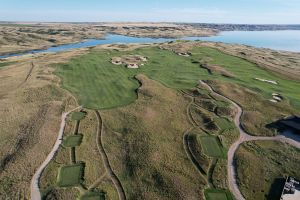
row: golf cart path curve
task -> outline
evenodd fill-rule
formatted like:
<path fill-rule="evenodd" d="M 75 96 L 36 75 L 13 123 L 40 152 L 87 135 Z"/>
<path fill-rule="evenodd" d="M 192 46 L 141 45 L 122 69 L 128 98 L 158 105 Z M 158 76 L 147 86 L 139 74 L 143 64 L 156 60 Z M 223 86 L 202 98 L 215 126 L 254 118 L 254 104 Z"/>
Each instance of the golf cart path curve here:
<path fill-rule="evenodd" d="M 59 131 L 58 136 L 54 145 L 51 151 L 48 155 L 44 161 L 37 170 L 32 178 L 31 183 L 30 189 L 31 191 L 31 200 L 41 200 L 41 194 L 39 188 L 39 183 L 40 177 L 42 173 L 51 160 L 54 158 L 62 142 L 62 141 L 64 130 L 66 123 L 66 119 L 69 114 L 74 111 L 83 107 L 80 106 L 78 107 L 73 109 L 67 112 L 63 113 L 61 119 L 61 123 Z"/>
<path fill-rule="evenodd" d="M 234 118 L 234 122 L 240 133 L 239 139 L 234 143 L 231 146 L 228 152 L 228 167 L 227 171 L 228 175 L 228 180 L 229 188 L 230 190 L 237 200 L 246 200 L 239 189 L 237 182 L 237 177 L 234 160 L 234 155 L 238 148 L 243 142 L 252 141 L 277 141 L 281 142 L 286 143 L 299 149 L 300 149 L 300 142 L 298 142 L 292 139 L 286 137 L 282 135 L 280 135 L 272 137 L 268 137 L 252 136 L 247 133 L 242 126 L 241 122 L 241 118 L 243 114 L 243 110 L 240 105 L 237 104 L 237 103 L 223 95 L 215 91 L 211 86 L 201 80 L 198 82 L 210 90 L 213 94 L 226 100 L 235 106 L 237 110 L 237 113 Z"/>

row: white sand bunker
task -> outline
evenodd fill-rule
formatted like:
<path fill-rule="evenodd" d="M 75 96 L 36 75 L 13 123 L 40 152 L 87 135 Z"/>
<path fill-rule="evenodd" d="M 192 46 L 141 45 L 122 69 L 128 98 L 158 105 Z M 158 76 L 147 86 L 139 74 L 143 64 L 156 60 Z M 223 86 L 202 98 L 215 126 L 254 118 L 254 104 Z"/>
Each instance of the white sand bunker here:
<path fill-rule="evenodd" d="M 128 68 L 132 69 L 136 69 L 145 64 L 148 60 L 148 58 L 140 55 L 124 55 L 120 57 L 113 57 L 111 60 L 112 64 L 119 65 L 124 65 Z"/>
<path fill-rule="evenodd" d="M 186 57 L 190 57 L 192 54 L 189 52 L 177 52 L 178 55 Z"/>
<path fill-rule="evenodd" d="M 269 80 L 258 78 L 254 78 L 255 80 L 259 80 L 260 81 L 269 83 L 273 84 L 278 85 L 278 82 L 277 81 Z"/>
<path fill-rule="evenodd" d="M 283 96 L 277 93 L 272 93 L 272 99 L 268 100 L 274 103 L 277 103 L 283 101 Z"/>

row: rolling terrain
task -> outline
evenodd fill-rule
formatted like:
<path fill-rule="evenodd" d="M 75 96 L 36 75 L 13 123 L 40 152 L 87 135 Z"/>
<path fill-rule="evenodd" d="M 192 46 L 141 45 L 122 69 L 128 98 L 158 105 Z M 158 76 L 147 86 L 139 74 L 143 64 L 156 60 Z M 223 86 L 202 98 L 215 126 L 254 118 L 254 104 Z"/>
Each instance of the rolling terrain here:
<path fill-rule="evenodd" d="M 236 146 L 235 151 L 231 151 L 234 144 L 239 141 L 242 126 L 250 138 L 280 138 L 279 133 L 267 125 L 285 116 L 299 114 L 300 96 L 295 92 L 300 86 L 299 80 L 288 75 L 292 71 L 297 74 L 299 69 L 292 64 L 298 58 L 298 54 L 258 50 L 254 54 L 255 48 L 203 42 L 192 42 L 178 41 L 169 43 L 146 45 L 105 45 L 90 49 L 83 49 L 60 53 L 41 54 L 8 59 L 1 61 L 0 74 L 1 78 L 0 99 L 6 109 L 2 109 L 1 121 L 5 131 L 1 132 L 2 142 L 1 147 L 0 196 L 30 199 L 30 183 L 34 174 L 42 167 L 41 176 L 35 180 L 37 192 L 45 199 L 219 199 L 230 200 L 237 196 L 231 181 L 235 181 L 237 189 L 245 199 L 271 199 L 278 178 L 288 175 L 299 176 L 295 167 L 299 154 L 299 150 L 285 143 L 270 141 L 246 141 Z M 61 114 L 79 106 L 83 108 L 64 116 L 65 124 L 57 152 L 46 166 L 42 164 L 51 150 L 58 135 Z M 280 54 L 280 59 L 266 66 L 266 60 L 255 59 L 262 55 L 269 59 Z M 273 93 L 278 93 L 284 98 L 279 102 L 270 102 Z M 123 57 L 131 63 L 115 63 L 112 59 Z M 230 170 L 236 168 L 236 177 L 232 180 Z M 284 69 L 283 63 L 288 63 L 287 72 L 277 73 Z M 127 64 L 137 64 L 137 69 L 129 69 Z M 286 160 L 285 155 L 293 154 L 295 159 Z M 260 80 L 268 80 L 278 83 L 274 84 Z M 241 51 L 253 54 L 240 54 Z"/>

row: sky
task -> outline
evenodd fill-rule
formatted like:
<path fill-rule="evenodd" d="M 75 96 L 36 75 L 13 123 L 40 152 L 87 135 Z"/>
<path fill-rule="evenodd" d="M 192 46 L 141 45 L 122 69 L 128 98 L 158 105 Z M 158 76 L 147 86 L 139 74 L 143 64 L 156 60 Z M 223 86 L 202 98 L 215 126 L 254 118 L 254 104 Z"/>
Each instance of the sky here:
<path fill-rule="evenodd" d="M 0 0 L 0 21 L 28 21 L 51 22 L 186 22 L 209 23 L 236 23 L 259 24 L 300 24 L 300 0 Z"/>

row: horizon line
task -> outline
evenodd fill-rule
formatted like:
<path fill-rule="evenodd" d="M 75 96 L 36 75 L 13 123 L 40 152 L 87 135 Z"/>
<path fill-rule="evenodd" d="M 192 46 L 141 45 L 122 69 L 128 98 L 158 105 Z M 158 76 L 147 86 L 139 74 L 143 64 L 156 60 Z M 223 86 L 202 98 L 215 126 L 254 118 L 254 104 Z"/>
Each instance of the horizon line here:
<path fill-rule="evenodd" d="M 48 23 L 78 23 L 76 24 L 85 23 L 154 23 L 152 24 L 159 23 L 157 24 L 161 23 L 180 24 L 205 24 L 224 25 L 256 25 L 258 26 L 269 25 L 286 26 L 284 25 L 300 26 L 300 22 L 299 24 L 279 23 L 278 24 L 274 23 L 263 23 L 259 24 L 255 23 L 230 23 L 232 22 L 225 23 L 221 23 L 211 22 L 213 23 L 207 22 L 180 22 L 160 21 L 154 22 L 156 21 L 16 21 L 14 20 L 10 21 L 6 20 L 2 21 L 0 19 L 0 24 L 5 23 L 20 23 L 18 24 L 27 23 L 41 23 L 39 24 Z"/>

